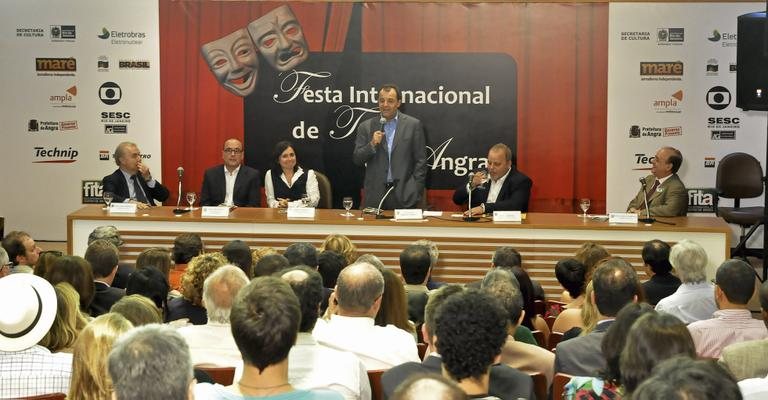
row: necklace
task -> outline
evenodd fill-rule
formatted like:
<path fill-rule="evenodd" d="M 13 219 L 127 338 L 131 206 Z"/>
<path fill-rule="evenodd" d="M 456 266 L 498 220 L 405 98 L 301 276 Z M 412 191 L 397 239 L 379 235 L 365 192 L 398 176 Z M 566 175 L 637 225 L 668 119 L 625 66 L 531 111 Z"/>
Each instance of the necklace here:
<path fill-rule="evenodd" d="M 241 381 L 243 380 L 239 381 L 238 382 L 238 386 L 239 385 L 246 388 L 257 390 L 267 390 L 274 389 L 285 386 L 289 386 L 290 384 L 291 383 L 287 382 L 277 385 L 269 386 L 255 386 L 246 384 Z"/>

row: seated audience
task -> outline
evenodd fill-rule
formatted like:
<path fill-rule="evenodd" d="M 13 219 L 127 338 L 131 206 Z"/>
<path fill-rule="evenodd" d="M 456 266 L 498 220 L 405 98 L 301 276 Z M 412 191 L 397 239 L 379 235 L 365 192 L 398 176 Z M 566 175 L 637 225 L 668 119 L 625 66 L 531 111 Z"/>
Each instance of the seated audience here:
<path fill-rule="evenodd" d="M 428 277 L 427 286 L 429 290 L 433 290 L 438 288 L 446 284 L 446 283 L 432 280 L 432 273 L 438 265 L 439 255 L 439 249 L 437 245 L 433 241 L 425 239 L 419 239 L 411 244 L 417 245 L 426 246 L 429 250 L 431 262 L 430 263 L 430 276 Z"/>
<path fill-rule="evenodd" d="M 0 245 L 0 278 L 7 276 L 11 273 L 11 268 L 12 264 L 9 260 L 8 255 L 5 249 Z"/>
<path fill-rule="evenodd" d="M 550 333 L 550 330 L 546 322 L 541 315 L 536 313 L 535 300 L 535 293 L 532 281 L 526 271 L 521 267 L 517 266 L 509 269 L 515 276 L 518 282 L 523 298 L 525 314 L 522 325 L 532 330 L 537 330 L 543 332 L 545 341 L 547 341 Z"/>
<path fill-rule="evenodd" d="M 226 260 L 221 253 L 207 253 L 195 257 L 190 261 L 184 274 L 181 280 L 181 291 L 182 297 L 171 299 L 168 303 L 168 307 L 166 315 L 166 321 L 173 321 L 184 318 L 189 319 L 189 322 L 196 325 L 204 325 L 207 321 L 206 312 L 202 305 L 203 284 L 205 280 L 213 271 L 226 264 Z"/>
<path fill-rule="evenodd" d="M 40 277 L 44 278 L 48 270 L 50 270 L 57 259 L 62 256 L 62 253 L 58 251 L 44 251 L 40 253 L 40 254 L 37 262 L 34 267 L 34 274 Z M 6 250 L 2 250 L 3 254 Z M 7 252 L 6 255 L 7 258 Z"/>
<path fill-rule="evenodd" d="M 80 310 L 86 314 L 94 297 L 95 287 L 92 269 L 88 261 L 78 256 L 62 256 L 55 262 L 45 278 L 53 285 L 63 282 L 69 283 L 78 293 L 80 297 Z"/>
<path fill-rule="evenodd" d="M 461 286 L 448 284 L 438 289 L 431 294 L 425 309 L 425 321 L 421 328 L 424 340 L 428 344 L 427 355 L 423 362 L 408 362 L 394 367 L 384 373 L 381 380 L 383 391 L 386 398 L 391 398 L 397 387 L 409 377 L 419 373 L 425 373 L 442 374 L 442 358 L 436 347 L 437 338 L 434 329 L 437 310 L 441 308 L 445 301 L 452 296 L 462 293 L 465 289 Z M 490 369 L 488 393 L 492 396 L 514 399 L 518 397 L 504 397 L 518 392 L 524 398 L 530 398 L 533 387 L 530 377 L 506 365 L 495 364 Z"/>
<path fill-rule="evenodd" d="M 169 274 L 169 283 L 172 289 L 176 289 L 180 288 L 180 282 L 182 276 L 186 270 L 188 263 L 194 258 L 204 253 L 204 246 L 200 236 L 193 233 L 183 233 L 175 238 L 172 249 L 172 258 L 175 265 Z"/>
<path fill-rule="evenodd" d="M 739 387 L 734 379 L 726 370 L 710 360 L 694 360 L 688 357 L 680 356 L 665 361 L 653 368 L 653 374 L 639 386 L 632 396 L 632 400 L 741 400 L 742 396 L 739 391 Z"/>
<path fill-rule="evenodd" d="M 408 317 L 414 324 L 419 325 L 423 323 L 424 317 L 424 308 L 428 299 L 428 295 L 429 291 L 426 285 L 429 278 L 431 265 L 431 260 L 428 248 L 424 246 L 416 245 L 409 245 L 400 254 L 400 268 L 401 274 L 405 283 L 405 290 L 407 294 L 408 308 Z"/>
<path fill-rule="evenodd" d="M 762 378 L 768 375 L 768 338 L 764 339 L 754 340 L 731 344 L 725 347 L 721 353 L 720 363 L 730 370 L 730 371 L 738 381 L 750 378 Z M 759 298 L 761 306 L 763 323 L 768 327 L 768 282 L 764 282 L 760 287 L 759 294 Z"/>
<path fill-rule="evenodd" d="M 395 391 L 391 398 L 394 400 L 419 400 L 429 398 L 447 400 L 465 400 L 469 398 L 463 390 L 454 382 L 440 375 L 434 374 L 416 374 L 403 382 Z"/>
<path fill-rule="evenodd" d="M 694 322 L 687 325 L 696 346 L 696 351 L 700 357 L 718 358 L 723 348 L 734 343 L 768 338 L 768 330 L 762 320 L 753 319 L 747 305 L 754 292 L 755 273 L 753 268 L 743 260 L 731 259 L 722 263 L 716 272 L 715 297 L 719 310 L 714 313 L 714 318 Z"/>
<path fill-rule="evenodd" d="M 258 247 L 252 251 L 251 255 L 252 259 L 252 265 L 255 266 L 261 258 L 267 255 L 274 254 L 279 254 L 274 248 L 270 247 Z"/>
<path fill-rule="evenodd" d="M 290 266 L 304 265 L 316 269 L 318 264 L 318 257 L 317 249 L 309 243 L 305 242 L 297 242 L 288 246 L 283 254 L 288 261 Z"/>
<path fill-rule="evenodd" d="M 391 325 L 410 333 L 416 338 L 415 326 L 409 321 L 408 312 L 408 302 L 402 279 L 390 269 L 385 269 L 381 271 L 385 284 L 384 291 L 381 298 L 381 305 L 375 317 L 375 324 L 384 327 Z"/>
<path fill-rule="evenodd" d="M 164 248 L 159 248 L 149 248 L 144 250 L 137 256 L 135 267 L 138 269 L 150 266 L 154 267 L 161 271 L 166 277 L 166 279 L 170 279 L 170 274 L 172 266 L 171 254 L 169 250 Z"/>
<path fill-rule="evenodd" d="M 79 310 L 79 295 L 69 283 L 62 282 L 54 286 L 56 294 L 56 316 L 52 325 L 46 334 L 37 344 L 47 348 L 52 353 L 64 352 L 68 353 L 72 353 L 72 347 L 81 332 L 88 322 Z"/>
<path fill-rule="evenodd" d="M 167 281 L 161 271 L 154 267 L 149 266 L 135 271 L 129 278 L 126 290 L 126 295 L 141 295 L 151 300 L 164 316 L 167 311 L 168 305 L 168 298 L 169 286 Z"/>
<path fill-rule="evenodd" d="M 137 294 L 124 296 L 110 308 L 110 313 L 114 313 L 119 314 L 126 318 L 134 326 L 141 326 L 151 324 L 159 324 L 163 323 L 162 310 L 156 306 L 154 302 L 147 297 Z"/>
<path fill-rule="evenodd" d="M 482 290 L 494 298 L 499 300 L 504 308 L 508 318 L 507 325 L 507 338 L 502 350 L 500 362 L 518 370 L 530 374 L 542 373 L 546 378 L 549 386 L 552 382 L 554 366 L 554 354 L 539 346 L 516 341 L 514 337 L 514 332 L 522 320 L 524 314 L 522 295 L 514 277 L 510 272 L 497 268 L 488 272 L 482 282 Z"/>
<path fill-rule="evenodd" d="M 97 240 L 106 240 L 112 243 L 118 250 L 124 243 L 117 228 L 111 225 L 109 226 L 100 226 L 96 228 L 89 234 L 88 241 L 88 245 Z M 123 262 L 119 262 L 118 267 L 118 271 L 111 286 L 124 289 L 126 286 L 128 278 L 135 269 L 133 263 Z"/>
<path fill-rule="evenodd" d="M 282 255 L 274 253 L 276 254 L 272 254 L 266 255 L 259 260 L 254 266 L 254 277 L 269 276 L 281 270 L 289 267 L 289 261 Z"/>
<path fill-rule="evenodd" d="M 325 238 L 319 249 L 320 252 L 327 251 L 334 251 L 343 256 L 345 261 L 344 265 L 346 266 L 352 264 L 357 257 L 357 251 L 356 247 L 347 236 L 340 234 L 331 234 Z"/>
<path fill-rule="evenodd" d="M 33 273 L 33 268 L 37 262 L 42 249 L 36 245 L 35 241 L 28 233 L 21 231 L 11 231 L 2 239 L 2 246 L 7 252 L 11 266 L 11 273 Z"/>
<path fill-rule="evenodd" d="M 657 239 L 645 243 L 642 250 L 642 257 L 646 274 L 651 278 L 643 283 L 643 287 L 647 301 L 650 305 L 655 305 L 662 299 L 674 293 L 682 283 L 679 278 L 671 274 L 672 266 L 669 260 L 670 246 L 666 243 Z"/>
<path fill-rule="evenodd" d="M 241 378 L 233 385 L 226 388 L 220 385 L 198 384 L 195 390 L 195 397 L 203 399 L 228 399 L 271 398 L 320 400 L 343 399 L 338 392 L 319 390 L 296 390 L 289 380 L 290 363 L 289 352 L 296 342 L 300 325 L 301 313 L 299 301 L 287 283 L 276 277 L 260 277 L 255 279 L 239 292 L 236 297 L 231 312 L 232 333 L 242 356 L 244 367 Z"/>
<path fill-rule="evenodd" d="M 744 400 L 763 400 L 768 398 L 768 377 L 764 377 L 760 378 L 751 378 L 738 382 L 739 388 Z"/>
<path fill-rule="evenodd" d="M 385 283 L 382 273 L 372 265 L 367 263 L 356 263 L 344 269 L 339 275 L 334 295 L 337 305 L 336 312 L 326 324 L 317 324 L 312 335 L 322 344 L 339 349 L 355 353 L 365 365 L 368 370 L 385 369 L 409 361 L 417 361 L 418 357 L 415 339 L 410 333 L 391 325 L 381 326 L 374 325 L 374 318 L 381 306 Z"/>
<path fill-rule="evenodd" d="M 673 246 L 670 252 L 670 261 L 682 283 L 673 294 L 659 301 L 656 306 L 656 311 L 664 311 L 677 317 L 687 324 L 697 321 L 711 318 L 717 308 L 715 302 L 713 285 L 706 281 L 706 269 L 708 262 L 708 258 L 704 249 L 697 243 L 684 239 Z"/>
<path fill-rule="evenodd" d="M 616 315 L 624 305 L 636 301 L 640 286 L 634 269 L 626 260 L 619 258 L 613 258 L 597 267 L 593 275 L 592 281 L 594 289 L 593 295 L 598 314 L 596 326 L 593 331 L 583 336 L 560 342 L 556 347 L 555 358 L 555 371 L 578 376 L 596 376 L 598 372 L 606 367 L 606 361 L 601 352 L 601 344 L 607 330 L 614 320 Z"/>
<path fill-rule="evenodd" d="M 74 345 L 72 373 L 72 378 L 68 398 L 72 399 L 95 400 L 105 400 L 110 398 L 113 391 L 112 382 L 108 373 L 107 364 L 109 353 L 118 337 L 132 328 L 132 324 L 121 315 L 114 313 L 106 313 L 94 319 L 84 328 Z"/>
<path fill-rule="evenodd" d="M 54 288 L 49 282 L 35 275 L 26 273 L 19 273 L 0 278 L 0 324 L 0 332 L 12 332 L 17 334 L 12 335 L 0 334 L 0 398 L 17 398 L 52 393 L 68 393 L 73 359 L 70 353 L 52 353 L 44 347 L 37 344 L 47 333 L 55 320 L 57 311 L 57 300 Z"/>
<path fill-rule="evenodd" d="M 192 325 L 179 328 L 178 331 L 186 341 L 190 348 L 190 352 L 193 364 L 211 364 L 221 366 L 238 366 L 242 361 L 239 351 L 232 335 L 230 323 L 230 313 L 234 298 L 237 294 L 249 281 L 244 272 L 238 267 L 231 265 L 225 265 L 213 271 L 204 282 L 202 303 L 205 308 L 207 316 L 207 323 L 203 325 Z"/>
<path fill-rule="evenodd" d="M 609 257 L 610 257 L 610 253 L 602 245 L 592 242 L 584 242 L 574 255 L 575 259 L 583 264 L 586 270 L 585 277 L 585 282 L 590 282 L 595 269 L 600 261 Z"/>
<path fill-rule="evenodd" d="M 301 312 L 301 320 L 297 339 L 290 351 L 288 359 L 289 368 L 288 375 L 289 381 L 295 388 L 308 390 L 325 388 L 333 390 L 343 395 L 345 399 L 351 400 L 368 399 L 372 395 L 365 367 L 354 354 L 342 351 L 320 344 L 313 338 L 312 333 L 318 319 L 318 306 L 322 300 L 323 290 L 320 274 L 311 268 L 303 266 L 296 266 L 282 272 L 281 278 L 289 284 L 299 301 Z"/>
<path fill-rule="evenodd" d="M 229 242 L 222 247 L 222 253 L 229 263 L 238 267 L 244 272 L 249 279 L 253 278 L 252 265 L 253 265 L 250 247 L 244 241 L 238 240 L 234 240 Z"/>
<path fill-rule="evenodd" d="M 347 266 L 346 262 L 343 256 L 335 251 L 325 250 L 318 255 L 318 269 L 323 281 L 323 300 L 321 304 L 321 315 L 324 314 L 328 307 L 329 298 L 336 284 L 338 276 L 342 269 Z"/>
<path fill-rule="evenodd" d="M 108 361 L 108 370 L 114 390 L 112 400 L 192 400 L 195 381 L 187 343 L 172 327 L 154 324 L 135 328 L 119 337 L 109 354 Z"/>
<path fill-rule="evenodd" d="M 90 305 L 89 310 L 91 316 L 95 317 L 108 312 L 111 306 L 126 294 L 124 289 L 114 288 L 111 285 L 117 272 L 118 266 L 118 250 L 111 242 L 104 240 L 96 240 L 87 247 L 84 257 L 90 265 L 93 273 L 95 291 L 93 300 Z"/>
<path fill-rule="evenodd" d="M 355 263 L 368 263 L 372 265 L 380 271 L 386 269 L 386 267 L 380 259 L 376 255 L 372 254 L 363 254 L 358 257 Z"/>
<path fill-rule="evenodd" d="M 582 309 L 587 298 L 585 294 L 587 285 L 586 278 L 586 269 L 582 263 L 575 259 L 571 258 L 558 261 L 555 267 L 555 274 L 557 279 L 566 290 L 561 298 L 570 300 L 561 307 L 555 306 L 546 311 L 551 315 L 557 316 L 552 326 L 552 331 L 563 333 L 575 327 L 583 328 Z"/>

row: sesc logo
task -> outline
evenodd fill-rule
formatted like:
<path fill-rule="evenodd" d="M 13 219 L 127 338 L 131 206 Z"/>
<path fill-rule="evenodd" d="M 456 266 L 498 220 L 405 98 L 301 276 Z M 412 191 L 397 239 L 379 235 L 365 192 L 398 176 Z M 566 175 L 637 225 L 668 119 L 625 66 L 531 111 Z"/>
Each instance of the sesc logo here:
<path fill-rule="evenodd" d="M 60 148 L 55 146 L 51 148 L 48 148 L 40 146 L 36 146 L 34 149 L 34 159 L 33 163 L 74 163 L 79 153 L 79 151 L 70 147 L 66 149 Z"/>
<path fill-rule="evenodd" d="M 81 188 L 82 198 L 82 204 L 102 204 L 102 197 L 103 187 L 101 181 L 97 180 L 82 180 Z"/>
<path fill-rule="evenodd" d="M 682 45 L 684 41 L 684 28 L 657 28 L 657 45 Z"/>
<path fill-rule="evenodd" d="M 104 111 L 100 113 L 101 122 L 109 124 L 120 123 L 126 123 L 124 124 L 130 123 L 131 119 L 131 112 L 124 112 L 120 111 L 114 112 L 108 112 Z"/>
<path fill-rule="evenodd" d="M 726 108 L 730 105 L 731 99 L 731 95 L 728 89 L 722 86 L 715 86 L 710 89 L 707 93 L 706 101 L 709 107 L 715 110 L 722 110 Z"/>
<path fill-rule="evenodd" d="M 99 97 L 102 103 L 109 105 L 117 104 L 120 100 L 122 95 L 120 86 L 113 82 L 106 82 L 100 86 L 99 91 Z"/>
<path fill-rule="evenodd" d="M 714 202 L 717 195 L 717 190 L 713 188 L 688 188 L 688 213 L 714 213 L 715 211 Z"/>
<path fill-rule="evenodd" d="M 76 38 L 76 29 L 75 25 L 50 25 L 50 37 L 52 42 L 74 42 Z"/>
<path fill-rule="evenodd" d="M 704 168 L 714 168 L 716 163 L 716 161 L 715 157 L 705 157 L 704 160 Z"/>

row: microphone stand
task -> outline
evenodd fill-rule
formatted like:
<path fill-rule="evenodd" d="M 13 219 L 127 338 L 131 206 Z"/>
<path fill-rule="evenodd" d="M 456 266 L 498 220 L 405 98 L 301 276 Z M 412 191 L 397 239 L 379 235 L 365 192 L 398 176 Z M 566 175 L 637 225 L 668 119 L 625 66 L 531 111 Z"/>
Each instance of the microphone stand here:
<path fill-rule="evenodd" d="M 178 186 L 178 194 L 176 208 L 173 209 L 173 213 L 176 214 L 183 214 L 191 211 L 192 210 L 181 208 L 180 205 L 182 190 L 182 177 L 183 176 L 179 175 Z"/>
<path fill-rule="evenodd" d="M 464 217 L 463 216 L 463 221 L 472 222 L 477 221 L 481 218 L 473 216 L 472 211 L 472 194 L 471 181 L 472 177 L 470 177 L 470 182 L 466 184 L 466 189 L 468 193 L 468 207 L 469 215 Z"/>
<path fill-rule="evenodd" d="M 374 218 L 379 219 L 386 219 L 391 218 L 382 214 L 382 209 L 383 203 L 385 200 L 395 187 L 393 183 L 382 198 L 378 206 L 374 212 L 376 217 Z"/>
<path fill-rule="evenodd" d="M 644 201 L 646 212 L 646 218 L 639 218 L 638 221 L 641 222 L 649 224 L 656 222 L 656 220 L 650 216 L 649 205 L 648 207 L 647 189 L 646 185 L 645 178 L 641 178 L 640 180 L 642 187 Z"/>

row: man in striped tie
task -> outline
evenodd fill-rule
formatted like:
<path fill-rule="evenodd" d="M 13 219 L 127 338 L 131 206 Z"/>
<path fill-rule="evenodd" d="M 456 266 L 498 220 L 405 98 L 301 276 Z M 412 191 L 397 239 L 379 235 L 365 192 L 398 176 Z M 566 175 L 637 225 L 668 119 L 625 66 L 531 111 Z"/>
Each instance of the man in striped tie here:
<path fill-rule="evenodd" d="M 648 211 L 651 216 L 667 217 L 682 216 L 687 215 L 688 195 L 685 186 L 677 174 L 683 160 L 681 152 L 673 147 L 661 147 L 651 160 L 652 166 L 650 175 L 644 178 L 642 188 L 628 206 L 626 211 L 645 216 Z M 646 210 L 646 196 L 648 210 Z"/>
<path fill-rule="evenodd" d="M 151 175 L 149 168 L 143 163 L 140 151 L 135 143 L 129 142 L 122 142 L 117 146 L 113 156 L 118 169 L 110 175 L 104 177 L 102 181 L 104 191 L 114 193 L 114 202 L 136 202 L 139 208 L 144 208 L 155 206 L 155 201 L 164 202 L 169 196 L 169 191 Z"/>

